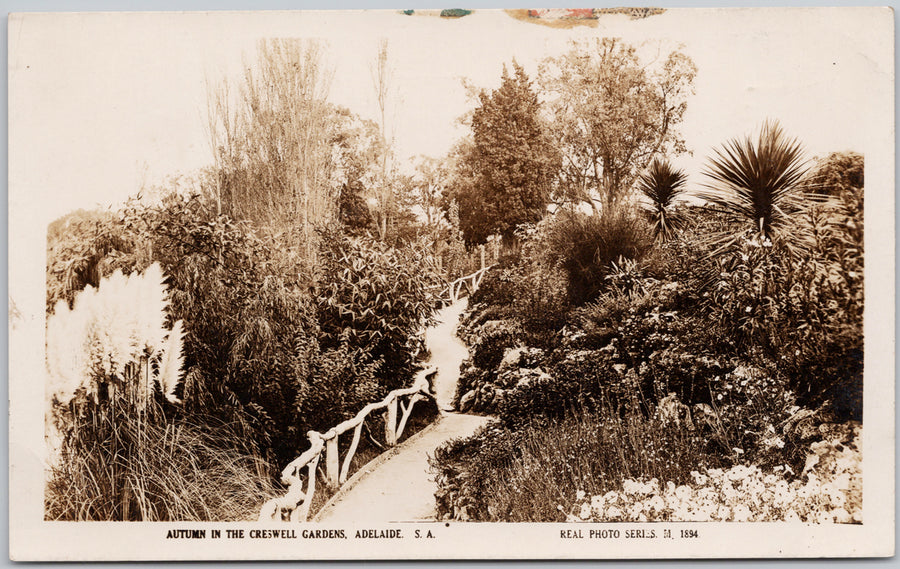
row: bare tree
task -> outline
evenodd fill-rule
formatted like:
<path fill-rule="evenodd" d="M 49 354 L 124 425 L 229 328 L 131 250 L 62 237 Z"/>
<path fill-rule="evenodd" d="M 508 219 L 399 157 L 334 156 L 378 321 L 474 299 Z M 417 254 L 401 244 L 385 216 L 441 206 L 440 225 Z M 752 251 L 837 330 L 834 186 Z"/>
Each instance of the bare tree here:
<path fill-rule="evenodd" d="M 382 39 L 379 44 L 374 62 L 371 68 L 372 79 L 379 111 L 380 122 L 379 123 L 384 150 L 381 156 L 381 170 L 374 198 L 370 204 L 370 212 L 378 230 L 379 238 L 383 240 L 387 237 L 388 222 L 393 206 L 393 186 L 391 178 L 393 167 L 392 159 L 393 135 L 389 136 L 386 110 L 393 77 L 393 70 L 389 65 L 389 47 L 387 39 Z"/>
<path fill-rule="evenodd" d="M 300 227 L 308 256 L 314 253 L 314 228 L 336 217 L 339 189 L 331 181 L 334 165 L 330 141 L 333 107 L 326 101 L 333 72 L 324 64 L 320 45 L 312 41 L 280 39 L 260 41 L 256 65 L 246 65 L 241 84 L 235 90 L 227 80 L 210 92 L 208 104 L 209 135 L 215 155 L 217 175 L 214 192 L 221 211 L 239 219 L 248 219 L 263 227 L 278 231 Z"/>

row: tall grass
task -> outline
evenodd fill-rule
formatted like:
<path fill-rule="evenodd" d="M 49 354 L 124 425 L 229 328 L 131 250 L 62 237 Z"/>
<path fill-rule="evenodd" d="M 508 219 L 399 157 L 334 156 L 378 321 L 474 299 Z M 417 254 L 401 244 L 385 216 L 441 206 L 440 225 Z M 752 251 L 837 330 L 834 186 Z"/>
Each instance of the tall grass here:
<path fill-rule="evenodd" d="M 181 380 L 183 332 L 180 320 L 168 327 L 169 298 L 160 266 L 154 263 L 142 274 L 122 275 L 121 271 L 76 295 L 72 310 L 61 300 L 47 324 L 48 409 L 49 464 L 45 497 L 46 519 L 75 520 L 202 520 L 254 519 L 253 512 L 269 493 L 267 468 L 232 430 L 223 425 L 205 426 L 178 419 L 182 407 L 177 392 Z"/>
<path fill-rule="evenodd" d="M 630 204 L 618 204 L 597 215 L 590 215 L 568 210 L 560 211 L 547 229 L 546 244 L 551 262 L 558 263 L 568 275 L 568 292 L 571 302 L 576 305 L 592 300 L 603 290 L 605 277 L 614 263 L 621 259 L 640 260 L 652 245 L 650 232 L 645 221 L 641 218 Z"/>
<path fill-rule="evenodd" d="M 464 493 L 475 497 L 476 517 L 484 521 L 537 522 L 565 521 L 565 516 L 558 509 L 558 505 L 570 503 L 578 490 L 594 495 L 620 489 L 623 479 L 644 477 L 680 483 L 690 482 L 690 472 L 702 465 L 717 467 L 721 461 L 698 433 L 683 426 L 664 424 L 654 417 L 649 418 L 636 411 L 617 414 L 606 405 L 597 412 L 582 408 L 571 411 L 562 421 L 535 423 L 515 431 L 500 431 L 503 442 L 496 440 L 497 431 L 490 432 L 494 440 L 485 440 L 484 446 L 461 445 L 445 447 L 436 454 L 435 466 L 440 470 L 469 472 L 464 481 L 470 486 Z"/>
<path fill-rule="evenodd" d="M 268 472 L 271 467 L 255 455 L 249 444 L 242 444 L 235 431 L 224 425 L 215 428 L 182 422 L 147 422 L 142 424 L 123 414 L 113 416 L 98 414 L 82 416 L 64 442 L 59 463 L 51 469 L 45 492 L 45 518 L 51 520 L 84 521 L 88 520 L 123 521 L 250 521 L 256 519 L 260 505 L 278 490 L 273 487 Z"/>

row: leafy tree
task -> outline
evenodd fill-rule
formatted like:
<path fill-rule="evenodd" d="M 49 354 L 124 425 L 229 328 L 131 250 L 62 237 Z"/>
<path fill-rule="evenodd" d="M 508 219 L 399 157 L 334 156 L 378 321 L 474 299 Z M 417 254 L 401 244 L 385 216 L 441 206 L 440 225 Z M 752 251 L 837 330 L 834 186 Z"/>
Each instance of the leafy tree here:
<path fill-rule="evenodd" d="M 811 170 L 805 184 L 811 193 L 829 197 L 836 208 L 839 216 L 844 217 L 840 221 L 846 229 L 850 244 L 862 253 L 863 241 L 864 177 L 864 156 L 855 152 L 834 152 L 819 161 Z"/>
<path fill-rule="evenodd" d="M 654 159 L 649 168 L 639 179 L 638 188 L 644 196 L 650 200 L 650 204 L 645 208 L 650 219 L 653 232 L 657 241 L 668 241 L 682 225 L 682 218 L 672 208 L 678 196 L 683 192 L 687 178 L 683 170 L 673 168 L 667 160 Z"/>
<path fill-rule="evenodd" d="M 687 106 L 687 98 L 692 92 L 696 68 L 692 60 L 680 51 L 672 51 L 660 65 L 649 65 L 641 61 L 635 48 L 617 38 L 604 38 L 588 42 L 573 42 L 570 50 L 561 56 L 548 58 L 542 62 L 538 78 L 553 117 L 553 136 L 563 155 L 557 198 L 563 202 L 588 202 L 597 213 L 597 202 L 609 204 L 617 201 L 630 191 L 637 176 L 657 154 L 680 154 L 687 149 L 678 129 Z"/>
<path fill-rule="evenodd" d="M 435 227 L 441 219 L 441 203 L 448 180 L 448 165 L 446 161 L 428 156 L 418 156 L 415 160 L 415 173 L 412 180 L 415 192 L 415 201 L 421 209 L 428 227 Z"/>
<path fill-rule="evenodd" d="M 122 228 L 113 212 L 101 210 L 88 211 L 80 209 L 56 220 L 49 225 L 47 240 L 47 309 L 48 315 L 59 300 L 64 300 L 71 307 L 76 294 L 89 285 L 97 288 L 102 277 L 108 275 L 121 266 L 121 259 L 132 250 L 133 244 Z"/>
<path fill-rule="evenodd" d="M 558 154 L 551 143 L 540 117 L 540 103 L 523 68 L 514 61 L 512 75 L 504 65 L 500 88 L 489 92 L 481 91 L 479 104 L 472 117 L 472 145 L 464 149 L 463 161 L 471 173 L 468 184 L 462 185 L 454 197 L 458 201 L 461 228 L 467 243 L 483 243 L 492 234 L 499 233 L 508 241 L 520 224 L 537 222 L 544 216 L 549 199 L 552 181 L 559 164 Z"/>

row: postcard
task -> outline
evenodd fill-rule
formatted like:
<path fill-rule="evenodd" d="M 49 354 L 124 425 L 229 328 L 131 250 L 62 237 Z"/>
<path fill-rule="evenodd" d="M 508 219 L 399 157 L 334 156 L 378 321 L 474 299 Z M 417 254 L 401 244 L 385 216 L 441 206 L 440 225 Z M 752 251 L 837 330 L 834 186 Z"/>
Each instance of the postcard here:
<path fill-rule="evenodd" d="M 9 395 L 10 557 L 15 560 L 627 559 L 892 556 L 894 552 L 894 15 L 890 8 L 485 9 L 149 13 L 21 13 L 9 15 Z"/>

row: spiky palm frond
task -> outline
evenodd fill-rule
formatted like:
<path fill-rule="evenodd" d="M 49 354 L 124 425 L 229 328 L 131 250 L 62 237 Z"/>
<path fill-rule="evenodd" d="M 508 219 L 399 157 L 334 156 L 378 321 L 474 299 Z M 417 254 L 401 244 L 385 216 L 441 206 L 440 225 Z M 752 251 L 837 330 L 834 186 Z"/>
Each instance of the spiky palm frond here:
<path fill-rule="evenodd" d="M 778 121 L 767 121 L 761 128 L 757 142 L 750 137 L 732 139 L 716 151 L 703 173 L 710 181 L 702 186 L 707 190 L 698 194 L 699 197 L 720 207 L 734 223 L 756 233 L 761 241 L 780 242 L 790 248 L 790 217 L 801 208 L 803 201 L 802 181 L 807 169 L 802 146 L 798 139 L 786 137 Z"/>
<path fill-rule="evenodd" d="M 641 175 L 638 181 L 638 190 L 651 201 L 646 208 L 651 223 L 655 238 L 659 241 L 665 241 L 671 238 L 682 225 L 684 220 L 670 209 L 674 204 L 677 197 L 684 192 L 687 177 L 683 170 L 674 168 L 668 161 L 655 158 L 645 173 Z"/>

